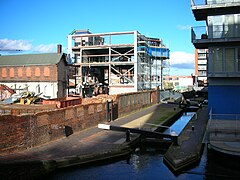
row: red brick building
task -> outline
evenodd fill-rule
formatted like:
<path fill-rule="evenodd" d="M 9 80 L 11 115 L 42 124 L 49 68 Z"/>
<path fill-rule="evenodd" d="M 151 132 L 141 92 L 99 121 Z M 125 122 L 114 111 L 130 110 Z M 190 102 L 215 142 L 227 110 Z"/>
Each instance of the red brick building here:
<path fill-rule="evenodd" d="M 26 91 L 29 91 L 37 93 L 44 93 L 42 94 L 51 98 L 58 98 L 66 96 L 67 84 L 67 56 L 62 53 L 48 53 L 46 54 L 28 54 L 20 55 L 0 56 L 0 84 L 4 84 L 14 90 L 18 93 Z"/>

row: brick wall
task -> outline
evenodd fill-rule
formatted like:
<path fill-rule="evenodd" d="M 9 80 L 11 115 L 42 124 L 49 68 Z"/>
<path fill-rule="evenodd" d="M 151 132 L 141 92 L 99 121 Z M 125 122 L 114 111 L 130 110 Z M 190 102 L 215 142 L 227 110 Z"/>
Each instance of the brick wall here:
<path fill-rule="evenodd" d="M 115 105 L 116 106 L 118 106 L 118 116 L 120 117 L 130 113 L 131 112 L 135 111 L 148 106 L 158 103 L 157 100 L 158 100 L 157 95 L 158 91 L 154 90 L 155 91 L 147 91 L 131 93 L 117 95 L 117 101 Z"/>
<path fill-rule="evenodd" d="M 23 115 L 17 115 L 13 116 L 9 115 L 0 115 L 0 153 L 8 153 L 16 151 L 20 151 L 29 148 L 49 142 L 66 136 L 66 126 L 74 133 L 90 127 L 96 126 L 98 123 L 102 123 L 106 122 L 107 113 L 106 108 L 106 101 L 96 103 L 92 102 L 88 104 L 83 104 L 75 106 L 41 112 L 33 114 Z M 157 103 L 157 91 L 144 91 L 146 92 L 141 92 L 117 95 L 117 97 L 112 98 L 114 100 L 113 104 L 113 108 L 114 118 L 120 117 L 140 109 Z M 111 98 L 109 95 L 108 98 Z"/>
<path fill-rule="evenodd" d="M 42 112 L 34 114 L 22 115 L 15 116 L 7 115 L 0 115 L 0 153 L 9 153 L 15 151 L 23 150 L 29 148 L 49 142 L 66 136 L 65 131 L 66 125 L 72 129 L 73 133 L 84 129 L 90 127 L 94 126 L 101 122 L 105 122 L 106 118 L 106 104 L 104 103 L 94 104 L 82 105 L 60 109 Z"/>
<path fill-rule="evenodd" d="M 43 66 L 23 66 L 5 67 L 0 67 L 0 78 L 2 82 L 7 81 L 17 82 L 22 81 L 57 81 L 57 65 L 45 65 Z"/>

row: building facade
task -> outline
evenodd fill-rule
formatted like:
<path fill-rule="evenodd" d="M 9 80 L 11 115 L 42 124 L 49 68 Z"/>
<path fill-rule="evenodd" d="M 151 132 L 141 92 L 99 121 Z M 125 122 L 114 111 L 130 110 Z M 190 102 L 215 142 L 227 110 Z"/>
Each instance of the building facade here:
<path fill-rule="evenodd" d="M 14 55 L 0 56 L 0 84 L 4 84 L 13 90 L 17 93 L 20 93 L 28 91 L 38 94 L 42 93 L 43 96 L 50 98 L 56 98 L 65 97 L 67 90 L 67 66 L 66 55 L 62 53 L 51 53 L 47 54 L 32 54 Z"/>
<path fill-rule="evenodd" d="M 192 9 L 194 16 L 197 21 L 205 20 L 207 25 L 206 27 L 192 27 L 192 42 L 197 49 L 208 49 L 207 69 L 208 71 L 207 75 L 208 79 L 208 93 L 209 111 L 214 114 L 240 114 L 240 50 L 240 0 L 207 0 L 197 1 L 191 0 Z M 225 120 L 228 117 L 224 116 Z"/>
<path fill-rule="evenodd" d="M 192 76 L 165 76 L 163 79 L 164 89 L 170 89 L 181 92 L 189 91 L 193 90 L 193 86 L 194 80 Z"/>
<path fill-rule="evenodd" d="M 72 63 L 72 66 L 76 68 L 75 80 L 76 92 L 83 95 L 90 96 L 104 93 L 113 94 L 117 94 L 131 92 L 135 92 L 155 88 L 153 87 L 162 86 L 162 69 L 165 67 L 163 62 L 169 59 L 169 49 L 163 44 L 161 39 L 157 38 L 150 38 L 143 35 L 137 31 L 121 32 L 100 33 L 94 34 L 86 30 L 75 30 L 68 35 L 68 53 Z"/>
<path fill-rule="evenodd" d="M 206 86 L 207 86 L 207 62 L 208 50 L 206 49 L 195 49 L 195 76 L 196 78 L 195 85 L 200 88 Z"/>

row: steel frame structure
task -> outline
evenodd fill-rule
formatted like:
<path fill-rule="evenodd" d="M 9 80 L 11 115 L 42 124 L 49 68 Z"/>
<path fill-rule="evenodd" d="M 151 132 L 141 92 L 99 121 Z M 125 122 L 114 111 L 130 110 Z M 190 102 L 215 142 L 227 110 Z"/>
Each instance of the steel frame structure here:
<path fill-rule="evenodd" d="M 161 71 L 163 70 L 162 61 L 168 59 L 165 55 L 153 57 L 149 52 L 150 45 L 149 43 L 149 38 L 141 34 L 137 31 L 129 31 L 127 32 L 121 32 L 99 33 L 95 34 L 87 33 L 72 33 L 68 35 L 68 48 L 70 57 L 74 59 L 73 66 L 77 67 L 77 73 L 75 76 L 75 82 L 84 88 L 88 88 L 92 87 L 93 94 L 103 93 L 116 94 L 130 92 L 136 92 L 142 90 L 152 89 L 152 69 L 155 62 L 155 66 L 160 66 Z M 152 39 L 151 41 L 159 41 L 158 46 L 154 47 L 168 50 L 162 43 L 160 39 Z M 161 63 L 157 62 L 161 60 Z"/>

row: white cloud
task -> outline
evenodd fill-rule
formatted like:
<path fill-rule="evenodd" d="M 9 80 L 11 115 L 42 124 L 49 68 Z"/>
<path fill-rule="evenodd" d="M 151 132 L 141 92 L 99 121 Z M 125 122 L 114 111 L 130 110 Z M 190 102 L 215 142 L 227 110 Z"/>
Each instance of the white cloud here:
<path fill-rule="evenodd" d="M 0 51 L 3 52 L 5 51 L 8 54 L 16 53 L 17 51 L 21 51 L 21 53 L 25 53 L 25 52 L 29 53 L 33 52 L 34 53 L 44 53 L 57 52 L 57 44 L 51 43 L 53 44 L 42 44 L 35 46 L 33 46 L 31 41 L 23 40 L 18 40 L 4 39 L 0 39 Z"/>
<path fill-rule="evenodd" d="M 56 51 L 57 47 L 57 44 L 49 44 L 47 45 L 41 44 L 33 48 L 33 51 L 43 53 L 56 52 L 57 50 Z"/>
<path fill-rule="evenodd" d="M 24 40 L 16 40 L 4 39 L 0 39 L 0 50 L 17 50 L 26 51 L 31 49 L 32 48 L 32 44 L 28 41 Z"/>
<path fill-rule="evenodd" d="M 172 67 L 180 69 L 194 69 L 194 61 L 195 55 L 193 54 L 180 51 L 176 51 L 178 52 L 171 52 L 170 55 L 170 63 L 171 67 Z"/>
<path fill-rule="evenodd" d="M 176 27 L 180 30 L 190 30 L 191 29 L 191 25 L 179 25 Z"/>

